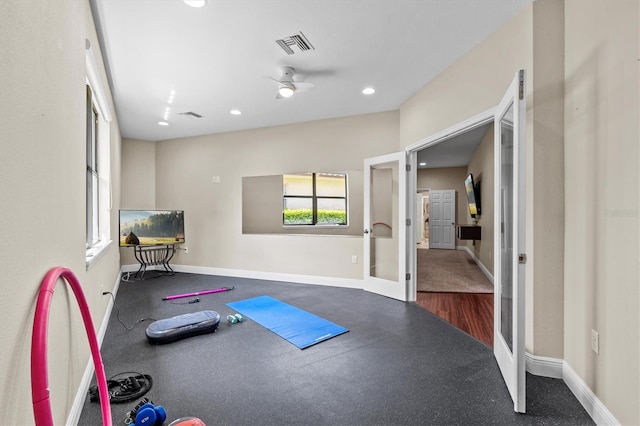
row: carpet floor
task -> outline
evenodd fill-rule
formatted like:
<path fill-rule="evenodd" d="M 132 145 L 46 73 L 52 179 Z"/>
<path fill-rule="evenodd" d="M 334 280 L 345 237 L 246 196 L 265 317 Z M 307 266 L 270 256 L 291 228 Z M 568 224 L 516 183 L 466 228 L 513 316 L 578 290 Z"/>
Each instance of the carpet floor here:
<path fill-rule="evenodd" d="M 467 252 L 461 250 L 417 249 L 417 290 L 427 292 L 452 292 L 475 293 L 493 293 L 493 285 Z"/>
<path fill-rule="evenodd" d="M 356 289 L 178 273 L 174 275 L 130 283 L 121 283 L 101 349 L 107 377 L 129 371 L 152 375 L 154 386 L 145 396 L 166 409 L 168 423 L 180 417 L 195 415 L 209 425 L 479 425 L 587 425 L 593 422 L 562 380 L 527 375 L 527 414 L 513 413 L 513 405 L 490 348 L 415 304 L 401 302 Z M 349 328 L 348 332 L 302 351 L 250 319 L 233 325 L 224 319 L 234 312 L 224 304 L 261 295 L 268 295 Z M 160 319 L 201 310 L 214 310 L 223 317 L 217 331 L 164 345 L 151 345 L 145 338 L 146 318 Z M 163 301 L 164 296 L 221 287 L 235 287 L 232 291 L 200 296 L 198 303 L 186 304 L 190 299 Z M 78 424 L 96 425 L 101 423 L 99 404 L 89 402 L 88 396 Z M 137 401 L 111 405 L 114 424 L 123 424 L 126 413 L 136 405 Z"/>

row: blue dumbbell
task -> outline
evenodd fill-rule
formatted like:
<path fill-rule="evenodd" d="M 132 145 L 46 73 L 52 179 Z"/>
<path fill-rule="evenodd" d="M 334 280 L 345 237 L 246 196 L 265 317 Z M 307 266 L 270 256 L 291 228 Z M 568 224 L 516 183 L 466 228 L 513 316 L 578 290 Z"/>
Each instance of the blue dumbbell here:
<path fill-rule="evenodd" d="M 152 403 L 146 403 L 137 410 L 135 421 L 135 426 L 152 426 L 161 425 L 166 419 L 166 412 L 163 406 L 156 406 Z"/>

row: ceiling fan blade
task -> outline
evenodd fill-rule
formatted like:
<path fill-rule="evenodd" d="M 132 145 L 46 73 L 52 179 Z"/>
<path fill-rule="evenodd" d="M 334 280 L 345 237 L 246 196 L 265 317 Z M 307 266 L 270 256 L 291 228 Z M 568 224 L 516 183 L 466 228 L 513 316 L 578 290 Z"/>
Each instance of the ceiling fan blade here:
<path fill-rule="evenodd" d="M 280 83 L 280 80 L 277 79 L 270 76 L 263 76 L 263 78 L 264 78 L 272 80 L 277 83 Z"/>
<path fill-rule="evenodd" d="M 293 83 L 297 91 L 298 90 L 308 90 L 312 89 L 316 87 L 315 83 L 307 82 L 295 82 Z"/>

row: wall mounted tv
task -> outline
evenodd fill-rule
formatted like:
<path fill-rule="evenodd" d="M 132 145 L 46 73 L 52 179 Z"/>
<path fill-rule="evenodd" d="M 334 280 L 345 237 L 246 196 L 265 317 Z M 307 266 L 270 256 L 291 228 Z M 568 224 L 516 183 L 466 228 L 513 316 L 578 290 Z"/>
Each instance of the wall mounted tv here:
<path fill-rule="evenodd" d="M 470 216 L 473 218 L 477 218 L 480 214 L 480 186 L 474 182 L 473 174 L 472 176 L 471 172 L 466 178 L 464 182 L 467 198 Z"/>
<path fill-rule="evenodd" d="M 181 210 L 119 210 L 119 236 L 120 246 L 124 247 L 140 245 L 157 245 L 185 243 L 184 222 L 184 212 Z"/>

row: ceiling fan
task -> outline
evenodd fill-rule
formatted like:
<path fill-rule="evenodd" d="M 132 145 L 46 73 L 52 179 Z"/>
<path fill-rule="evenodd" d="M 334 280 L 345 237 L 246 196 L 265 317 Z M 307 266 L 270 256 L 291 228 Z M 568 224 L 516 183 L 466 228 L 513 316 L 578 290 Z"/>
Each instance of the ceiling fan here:
<path fill-rule="evenodd" d="M 278 92 L 275 99 L 291 97 L 296 92 L 309 90 L 316 87 L 314 83 L 306 82 L 294 82 L 293 77 L 295 73 L 295 69 L 292 67 L 286 66 L 281 69 L 281 77 L 279 80 L 272 77 L 268 77 L 278 83 Z"/>

